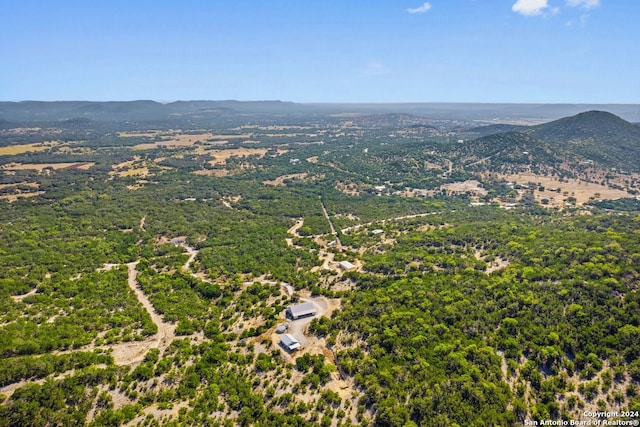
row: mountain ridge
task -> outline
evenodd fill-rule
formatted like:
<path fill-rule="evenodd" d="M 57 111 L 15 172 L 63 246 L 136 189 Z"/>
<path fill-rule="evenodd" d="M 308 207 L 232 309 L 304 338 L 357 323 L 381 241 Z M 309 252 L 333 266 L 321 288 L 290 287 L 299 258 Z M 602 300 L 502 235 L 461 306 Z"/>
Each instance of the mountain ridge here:
<path fill-rule="evenodd" d="M 481 137 L 471 141 L 466 150 L 467 155 L 473 154 L 477 157 L 486 157 L 488 148 L 500 147 L 504 150 L 519 151 L 534 151 L 541 155 L 544 154 L 544 162 L 555 163 L 566 160 L 594 162 L 602 167 L 619 168 L 636 171 L 640 171 L 640 127 L 606 111 L 591 110 L 536 126 L 525 127 L 516 132 L 501 132 Z M 503 161 L 527 162 L 532 159 L 520 156 L 514 159 L 512 155 L 504 157 Z"/>
<path fill-rule="evenodd" d="M 588 110 L 604 109 L 633 122 L 640 121 L 640 105 L 632 104 L 528 104 L 431 102 L 415 103 L 303 103 L 275 100 L 249 101 L 227 100 L 181 100 L 163 103 L 151 100 L 117 101 L 0 101 L 0 119 L 11 121 L 54 121 L 86 116 L 98 120 L 165 120 L 175 115 L 209 114 L 213 116 L 220 113 L 293 114 L 364 114 L 397 113 L 417 115 L 434 120 L 473 120 L 482 123 L 495 123 L 515 121 L 522 122 L 537 122 L 554 120 Z"/>

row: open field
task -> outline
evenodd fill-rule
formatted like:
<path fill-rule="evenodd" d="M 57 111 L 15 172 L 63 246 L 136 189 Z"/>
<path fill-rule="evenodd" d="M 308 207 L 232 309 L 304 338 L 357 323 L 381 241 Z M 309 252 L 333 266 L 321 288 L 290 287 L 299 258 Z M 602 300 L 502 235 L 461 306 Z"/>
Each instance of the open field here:
<path fill-rule="evenodd" d="M 470 192 L 479 195 L 486 195 L 487 191 L 482 187 L 479 181 L 475 180 L 469 180 L 462 182 L 457 182 L 443 185 L 442 188 L 455 193 L 463 193 Z"/>
<path fill-rule="evenodd" d="M 120 177 L 132 177 L 130 176 L 142 177 L 155 176 L 158 168 L 165 170 L 171 170 L 171 167 L 165 166 L 152 165 L 153 171 L 150 170 L 150 164 L 145 160 L 141 160 L 140 156 L 135 156 L 133 160 L 122 162 L 118 164 L 112 165 L 112 171 L 110 171 L 108 175 Z M 156 158 L 153 162 L 158 163 L 166 159 L 164 158 Z"/>
<path fill-rule="evenodd" d="M 6 184 L 0 184 L 0 190 L 2 190 L 19 186 L 25 186 L 30 187 L 35 189 L 39 188 L 39 184 L 38 183 L 30 182 L 20 182 L 22 183 Z"/>
<path fill-rule="evenodd" d="M 289 125 L 285 126 L 281 125 L 270 125 L 266 126 L 255 126 L 257 127 L 249 126 L 243 126 L 237 129 L 257 128 L 256 129 L 269 131 L 270 130 L 306 130 L 313 129 L 313 127 L 311 126 L 305 126 Z"/>
<path fill-rule="evenodd" d="M 212 165 L 225 164 L 229 158 L 234 157 L 241 157 L 256 156 L 259 158 L 263 158 L 269 150 L 260 148 L 234 148 L 236 149 L 220 150 L 203 150 L 208 154 L 216 158 L 208 163 Z M 277 155 L 281 155 L 287 152 L 287 150 L 277 150 Z"/>
<path fill-rule="evenodd" d="M 45 191 L 40 191 L 39 189 L 40 187 L 38 183 L 30 182 L 20 182 L 22 183 L 8 184 L 0 184 L 0 191 L 4 190 L 13 189 L 17 187 L 28 187 L 32 191 L 21 189 L 8 194 L 4 194 L 0 195 L 0 200 L 7 200 L 10 202 L 14 202 L 20 198 L 25 198 L 37 196 L 45 193 Z"/>
<path fill-rule="evenodd" d="M 149 169 L 146 167 L 141 167 L 139 168 L 132 168 L 117 172 L 117 175 L 121 177 L 134 176 L 138 176 L 145 177 L 149 175 Z"/>
<path fill-rule="evenodd" d="M 225 169 L 201 169 L 203 170 L 198 170 L 193 172 L 194 175 L 209 176 L 222 177 L 231 175 L 232 171 Z"/>
<path fill-rule="evenodd" d="M 295 174 L 289 174 L 280 176 L 273 180 L 267 180 L 263 181 L 263 185 L 276 186 L 286 186 L 285 180 L 304 180 L 308 175 L 308 173 L 297 173 Z"/>
<path fill-rule="evenodd" d="M 121 163 L 117 165 L 112 165 L 112 170 L 109 175 L 122 177 L 135 176 L 147 177 L 150 173 L 149 168 L 137 159 L 130 161 Z"/>
<path fill-rule="evenodd" d="M 29 152 L 37 152 L 49 150 L 55 146 L 55 144 L 35 143 L 33 144 L 27 144 L 15 145 L 0 147 L 0 155 L 14 155 L 21 154 Z"/>
<path fill-rule="evenodd" d="M 120 137 L 143 137 L 156 139 L 156 141 L 140 144 L 133 147 L 136 150 L 146 150 L 161 147 L 188 147 L 196 144 L 209 145 L 223 145 L 234 139 L 247 139 L 251 137 L 251 134 L 238 134 L 222 135 L 211 133 L 200 133 L 188 134 L 176 132 L 172 133 L 148 132 L 150 133 L 120 133 Z"/>
<path fill-rule="evenodd" d="M 577 204 L 582 204 L 592 199 L 617 199 L 631 196 L 626 191 L 614 189 L 595 183 L 572 179 L 561 181 L 554 177 L 550 177 L 526 173 L 514 175 L 503 175 L 499 177 L 521 185 L 526 185 L 531 182 L 536 184 L 533 190 L 535 198 L 539 202 L 543 199 L 549 200 L 549 206 L 562 206 L 566 197 L 575 197 Z M 544 187 L 544 191 L 539 191 L 539 186 Z M 550 190 L 558 188 L 559 192 Z"/>
<path fill-rule="evenodd" d="M 41 171 L 48 168 L 55 169 L 79 169 L 86 170 L 90 168 L 96 164 L 92 162 L 71 162 L 69 163 L 41 163 L 37 164 L 33 163 L 10 163 L 3 165 L 0 169 L 5 170 L 11 171 L 20 170 L 37 170 Z"/>
<path fill-rule="evenodd" d="M 45 191 L 33 191 L 35 192 L 30 192 L 14 194 L 0 195 L 0 200 L 7 200 L 10 202 L 14 202 L 19 199 L 22 198 L 28 198 L 37 196 L 43 194 L 45 194 Z"/>

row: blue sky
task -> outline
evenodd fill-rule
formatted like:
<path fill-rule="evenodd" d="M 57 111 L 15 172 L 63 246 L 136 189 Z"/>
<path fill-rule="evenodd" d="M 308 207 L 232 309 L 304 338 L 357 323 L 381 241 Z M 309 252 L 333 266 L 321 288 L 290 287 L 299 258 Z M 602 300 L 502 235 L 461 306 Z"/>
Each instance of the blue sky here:
<path fill-rule="evenodd" d="M 429 0 L 318 0 L 208 0 L 108 0 L 3 0 L 0 7 L 0 100 L 120 100 L 151 99 L 159 101 L 206 99 L 271 100 L 276 99 L 298 102 L 535 102 L 568 103 L 640 103 L 640 0 Z"/>

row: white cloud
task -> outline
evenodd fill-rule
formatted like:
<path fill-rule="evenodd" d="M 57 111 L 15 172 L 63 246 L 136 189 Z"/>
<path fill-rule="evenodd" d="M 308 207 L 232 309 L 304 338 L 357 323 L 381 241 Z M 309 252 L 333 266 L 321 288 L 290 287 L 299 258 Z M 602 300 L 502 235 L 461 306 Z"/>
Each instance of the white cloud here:
<path fill-rule="evenodd" d="M 365 75 L 372 76 L 377 76 L 388 75 L 389 73 L 388 69 L 386 67 L 383 63 L 376 61 L 372 61 L 367 64 L 365 72 Z"/>
<path fill-rule="evenodd" d="M 419 13 L 424 13 L 428 12 L 431 9 L 432 5 L 428 2 L 426 2 L 420 6 L 415 8 L 411 8 L 407 9 L 407 12 L 414 14 Z"/>
<path fill-rule="evenodd" d="M 533 16 L 542 14 L 543 10 L 548 8 L 548 4 L 547 0 L 517 0 L 515 4 L 512 6 L 512 10 L 517 13 L 527 16 Z M 571 1 L 580 1 L 578 0 L 568 0 Z"/>
<path fill-rule="evenodd" d="M 570 27 L 575 25 L 578 23 L 580 23 L 582 25 L 586 25 L 587 22 L 590 16 L 590 14 L 582 14 L 578 20 L 572 19 L 574 20 L 567 21 L 565 25 L 568 27 Z"/>
<path fill-rule="evenodd" d="M 600 0 L 567 0 L 567 4 L 570 6 L 575 7 L 581 7 L 587 10 L 589 10 L 598 7 L 600 4 Z"/>

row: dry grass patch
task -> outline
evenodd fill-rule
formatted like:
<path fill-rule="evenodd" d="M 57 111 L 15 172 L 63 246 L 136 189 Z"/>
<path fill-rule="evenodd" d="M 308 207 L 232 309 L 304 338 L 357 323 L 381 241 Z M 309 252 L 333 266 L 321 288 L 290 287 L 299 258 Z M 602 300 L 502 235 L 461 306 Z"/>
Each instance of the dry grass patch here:
<path fill-rule="evenodd" d="M 77 155 L 84 155 L 93 153 L 95 151 L 91 148 L 87 147 L 80 147 L 76 146 L 72 147 L 64 145 L 65 146 L 57 146 L 54 151 L 56 153 L 68 154 Z"/>
<path fill-rule="evenodd" d="M 357 196 L 361 194 L 360 190 L 357 184 L 353 183 L 343 183 L 345 182 L 338 181 L 334 187 L 337 190 L 343 193 L 348 195 Z"/>
<path fill-rule="evenodd" d="M 482 188 L 480 183 L 476 180 L 469 180 L 462 182 L 458 182 L 442 185 L 442 188 L 448 191 L 458 193 L 464 193 L 469 192 L 473 193 L 477 195 L 486 195 L 487 191 L 483 188 Z"/>
<path fill-rule="evenodd" d="M 630 196 L 626 191 L 614 189 L 595 183 L 572 179 L 561 181 L 557 178 L 538 175 L 530 173 L 525 173 L 516 175 L 501 175 L 500 177 L 510 182 L 514 182 L 521 185 L 527 185 L 534 182 L 533 190 L 535 199 L 539 202 L 543 199 L 548 199 L 548 206 L 564 206 L 564 200 L 568 197 L 575 197 L 577 204 L 582 204 L 592 199 L 601 199 L 599 200 L 624 198 Z M 544 191 L 539 191 L 539 185 L 544 187 Z M 549 191 L 556 188 L 560 192 L 554 191 Z"/>
<path fill-rule="evenodd" d="M 253 136 L 249 133 L 246 134 L 223 134 L 219 135 L 213 134 L 209 134 L 207 135 L 212 135 L 207 139 L 211 140 L 212 139 L 216 140 L 217 139 L 221 140 L 236 139 L 247 139 Z M 254 141 L 250 141 L 248 142 L 252 142 Z"/>
<path fill-rule="evenodd" d="M 151 174 L 148 167 L 141 161 L 139 156 L 135 156 L 133 160 L 123 162 L 112 166 L 112 170 L 109 174 L 112 176 L 124 177 L 135 176 L 146 177 Z"/>
<path fill-rule="evenodd" d="M 12 193 L 0 195 L 0 200 L 7 200 L 12 203 L 21 198 L 25 198 L 34 197 L 38 195 L 45 194 L 45 191 L 39 191 L 39 183 L 21 182 L 22 183 L 6 184 L 0 184 L 0 190 L 14 189 Z M 25 190 L 24 187 L 27 187 L 31 190 Z M 17 188 L 22 187 L 24 188 Z"/>
<path fill-rule="evenodd" d="M 264 185 L 273 186 L 286 186 L 284 180 L 299 180 L 301 181 L 308 177 L 308 173 L 299 173 L 295 174 L 289 174 L 280 176 L 273 180 L 266 180 L 262 182 Z"/>
<path fill-rule="evenodd" d="M 120 136 L 127 137 L 142 137 L 159 140 L 147 143 L 139 144 L 132 148 L 136 150 L 143 150 L 152 149 L 160 147 L 187 147 L 195 145 L 197 143 L 204 145 L 223 145 L 234 139 L 246 139 L 251 137 L 251 134 L 240 134 L 222 135 L 210 133 L 201 133 L 187 134 L 180 132 L 151 132 L 147 133 L 121 133 Z"/>
<path fill-rule="evenodd" d="M 7 200 L 12 203 L 16 201 L 21 198 L 27 198 L 34 197 L 40 195 L 45 194 L 45 191 L 36 191 L 32 192 L 25 192 L 16 194 L 0 195 L 0 200 Z"/>
<path fill-rule="evenodd" d="M 116 170 L 123 169 L 127 169 L 133 167 L 136 162 L 140 161 L 140 156 L 135 156 L 133 160 L 122 162 L 121 163 L 112 165 L 112 169 Z"/>
<path fill-rule="evenodd" d="M 39 152 L 48 150 L 54 147 L 57 143 L 35 143 L 31 144 L 27 144 L 15 145 L 0 147 L 0 155 L 16 155 L 25 153 L 30 152 Z"/>
<path fill-rule="evenodd" d="M 138 168 L 133 168 L 118 172 L 116 174 L 121 177 L 133 176 L 137 176 L 146 177 L 150 175 L 150 170 L 146 167 L 140 167 Z"/>
<path fill-rule="evenodd" d="M 0 184 L 0 190 L 17 187 L 20 186 L 24 186 L 34 188 L 36 189 L 40 187 L 38 183 L 26 182 L 19 182 L 21 183 L 4 184 Z"/>
<path fill-rule="evenodd" d="M 225 169 L 202 169 L 200 170 L 195 171 L 192 173 L 196 175 L 207 176 L 212 176 L 221 177 L 228 176 L 232 174 L 232 171 Z"/>
<path fill-rule="evenodd" d="M 21 170 L 36 170 L 41 171 L 48 168 L 56 170 L 61 169 L 81 169 L 86 170 L 95 165 L 95 163 L 91 162 L 73 162 L 69 163 L 49 163 L 33 164 L 11 163 L 2 166 L 1 169 L 10 171 Z"/>
<path fill-rule="evenodd" d="M 226 164 L 227 160 L 232 157 L 241 157 L 256 156 L 259 158 L 263 158 L 269 150 L 265 148 L 241 148 L 237 148 L 225 150 L 206 150 L 203 152 L 216 158 L 208 163 L 214 166 L 217 165 Z M 278 156 L 286 153 L 287 150 L 278 149 L 274 154 Z"/>
<path fill-rule="evenodd" d="M 136 180 L 135 184 L 127 185 L 127 189 L 132 190 L 137 190 L 143 188 L 149 184 L 158 184 L 158 182 L 156 181 L 151 181 L 143 179 L 140 179 Z"/>
<path fill-rule="evenodd" d="M 148 131 L 146 132 L 120 132 L 118 133 L 118 137 L 137 137 L 150 138 L 154 138 L 162 133 L 161 131 Z"/>
<path fill-rule="evenodd" d="M 87 170 L 96 164 L 92 162 L 77 162 L 79 163 L 74 163 L 67 167 L 69 169 L 76 169 Z"/>

